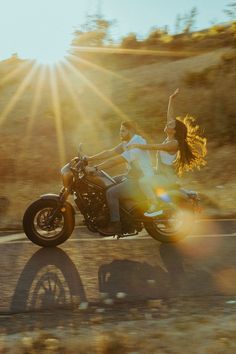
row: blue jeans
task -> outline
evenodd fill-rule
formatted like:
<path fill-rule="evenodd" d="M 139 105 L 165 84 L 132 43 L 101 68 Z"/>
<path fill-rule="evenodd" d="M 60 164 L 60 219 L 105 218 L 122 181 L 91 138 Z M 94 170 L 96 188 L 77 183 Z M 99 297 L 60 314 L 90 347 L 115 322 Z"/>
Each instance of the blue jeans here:
<path fill-rule="evenodd" d="M 108 205 L 110 216 L 110 220 L 111 222 L 115 222 L 120 221 L 120 200 L 123 199 L 130 199 L 135 200 L 137 199 L 140 192 L 138 181 L 137 179 L 132 179 L 127 178 L 127 179 L 120 183 L 116 185 L 109 188 L 106 192 L 107 203 Z"/>
<path fill-rule="evenodd" d="M 157 196 L 156 191 L 158 187 L 166 189 L 169 185 L 177 183 L 177 178 L 175 174 L 171 174 L 167 175 L 157 174 L 158 175 L 150 176 L 146 176 L 142 177 L 139 181 L 139 184 L 140 188 L 150 202 L 153 203 L 157 201 Z"/>

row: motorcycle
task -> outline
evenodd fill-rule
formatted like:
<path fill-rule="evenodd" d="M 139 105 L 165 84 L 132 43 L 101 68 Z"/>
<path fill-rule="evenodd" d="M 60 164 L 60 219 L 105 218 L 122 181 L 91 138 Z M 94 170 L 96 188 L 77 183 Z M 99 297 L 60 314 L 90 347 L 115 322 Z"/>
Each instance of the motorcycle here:
<path fill-rule="evenodd" d="M 86 167 L 88 163 L 86 157 L 79 152 L 78 157 L 74 158 L 61 169 L 61 174 L 63 186 L 59 194 L 45 194 L 35 201 L 26 209 L 23 219 L 23 228 L 26 235 L 33 243 L 43 247 L 54 247 L 63 243 L 69 238 L 73 231 L 75 226 L 75 210 L 71 203 L 67 200 L 70 195 L 73 195 L 75 204 L 79 211 L 83 216 L 85 225 L 90 231 L 103 235 L 101 229 L 109 223 L 109 212 L 106 201 L 106 190 L 110 188 L 118 183 L 122 183 L 122 179 L 111 176 L 103 170 L 97 171 L 93 174 L 86 172 Z M 148 206 L 148 202 L 145 198 L 141 191 L 137 200 L 126 199 L 120 200 L 121 234 L 113 236 L 120 238 L 136 235 L 145 229 L 150 236 L 156 240 L 165 243 L 171 243 L 180 241 L 187 236 L 193 227 L 193 223 L 199 210 L 199 198 L 197 193 L 195 192 L 182 189 L 178 184 L 168 186 L 168 189 L 159 194 L 159 198 L 163 212 L 160 216 L 151 218 L 143 215 Z"/>

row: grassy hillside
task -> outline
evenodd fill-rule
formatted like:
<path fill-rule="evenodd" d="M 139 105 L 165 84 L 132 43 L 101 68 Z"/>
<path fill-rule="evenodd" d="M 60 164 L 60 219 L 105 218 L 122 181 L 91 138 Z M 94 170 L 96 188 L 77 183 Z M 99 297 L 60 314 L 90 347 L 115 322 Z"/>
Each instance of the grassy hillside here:
<path fill-rule="evenodd" d="M 43 192 L 56 192 L 60 187 L 59 169 L 62 163 L 75 155 L 79 142 L 84 142 L 85 153 L 90 154 L 111 146 L 119 142 L 118 132 L 120 121 L 126 119 L 135 119 L 150 141 L 162 141 L 168 96 L 177 86 L 182 90 L 176 102 L 176 115 L 184 116 L 189 114 L 195 117 L 204 130 L 209 142 L 208 164 L 202 171 L 188 175 L 183 180 L 183 184 L 199 190 L 204 194 L 208 212 L 230 213 L 234 211 L 234 201 L 236 193 L 235 180 L 235 143 L 236 121 L 235 104 L 236 82 L 236 51 L 230 47 L 214 49 L 186 58 L 169 57 L 150 62 L 143 60 L 143 65 L 130 65 L 129 69 L 111 71 L 104 65 L 102 70 L 95 66 L 73 62 L 74 68 L 64 67 L 64 77 L 59 69 L 50 84 L 50 72 L 46 71 L 43 78 L 43 73 L 37 70 L 31 81 L 27 81 L 27 76 L 33 64 L 14 58 L 0 63 L 0 100 L 1 150 L 0 154 L 1 196 L 7 197 L 10 201 L 9 211 L 0 219 L 2 225 L 18 224 L 27 204 Z M 113 57 L 108 55 L 107 61 Z M 61 146 L 63 141 L 65 149 Z"/>

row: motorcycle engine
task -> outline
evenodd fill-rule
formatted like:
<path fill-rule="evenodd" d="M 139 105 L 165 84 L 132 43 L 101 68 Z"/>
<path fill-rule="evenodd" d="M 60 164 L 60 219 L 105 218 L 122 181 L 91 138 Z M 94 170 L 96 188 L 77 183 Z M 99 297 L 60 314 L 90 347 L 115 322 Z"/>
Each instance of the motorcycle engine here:
<path fill-rule="evenodd" d="M 90 230 L 95 231 L 99 228 L 106 226 L 109 220 L 109 214 L 108 209 L 106 203 L 105 195 L 103 191 L 97 190 L 92 187 L 93 188 L 89 187 L 88 188 L 87 192 L 82 194 L 83 201 L 85 205 L 85 211 L 84 215 L 85 219 L 85 222 L 87 226 Z"/>

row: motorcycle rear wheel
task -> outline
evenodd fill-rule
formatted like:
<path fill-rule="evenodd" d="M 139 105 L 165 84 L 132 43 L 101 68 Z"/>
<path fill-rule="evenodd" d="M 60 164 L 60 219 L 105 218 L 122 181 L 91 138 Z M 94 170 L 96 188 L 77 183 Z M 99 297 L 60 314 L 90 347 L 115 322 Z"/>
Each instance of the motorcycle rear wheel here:
<path fill-rule="evenodd" d="M 182 240 L 187 236 L 188 236 L 192 229 L 195 221 L 195 215 L 191 208 L 181 207 L 169 218 L 165 218 L 161 217 L 154 219 L 144 223 L 144 226 L 149 235 L 159 242 L 166 243 L 174 243 L 178 242 Z"/>
<path fill-rule="evenodd" d="M 25 233 L 29 240 L 38 245 L 42 247 L 55 247 L 65 242 L 70 236 L 74 229 L 75 222 L 73 213 L 70 208 L 65 207 L 63 211 L 59 211 L 55 219 L 50 225 L 47 223 L 47 219 L 53 211 L 57 206 L 57 201 L 50 199 L 38 199 L 27 208 L 24 215 L 23 220 L 23 228 Z"/>

